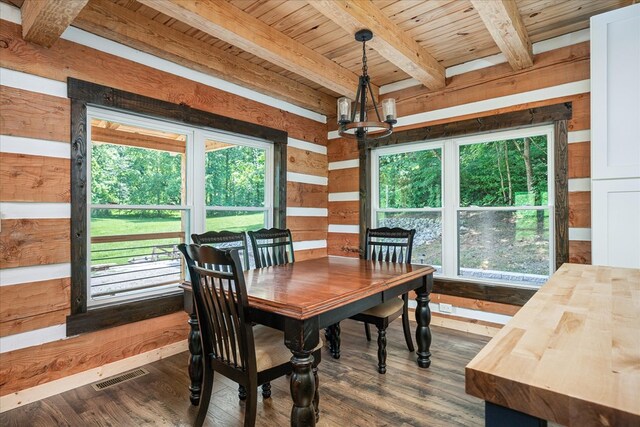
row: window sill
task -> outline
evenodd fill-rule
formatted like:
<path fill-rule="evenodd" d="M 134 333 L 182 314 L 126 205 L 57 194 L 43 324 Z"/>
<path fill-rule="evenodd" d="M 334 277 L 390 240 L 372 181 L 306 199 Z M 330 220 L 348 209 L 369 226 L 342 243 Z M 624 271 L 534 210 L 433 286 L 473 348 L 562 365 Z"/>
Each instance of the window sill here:
<path fill-rule="evenodd" d="M 94 309 L 83 313 L 73 314 L 67 317 L 67 329 L 66 333 L 67 337 L 84 333 L 91 332 L 157 317 L 183 310 L 183 294 L 181 292 L 168 295 L 112 306 Z"/>
<path fill-rule="evenodd" d="M 533 287 L 525 287 L 518 285 L 507 285 L 503 283 L 496 283 L 475 281 L 464 279 L 455 279 L 438 276 L 434 276 L 434 284 L 432 292 L 440 294 L 455 296 L 513 305 L 522 306 L 536 293 L 539 288 Z"/>

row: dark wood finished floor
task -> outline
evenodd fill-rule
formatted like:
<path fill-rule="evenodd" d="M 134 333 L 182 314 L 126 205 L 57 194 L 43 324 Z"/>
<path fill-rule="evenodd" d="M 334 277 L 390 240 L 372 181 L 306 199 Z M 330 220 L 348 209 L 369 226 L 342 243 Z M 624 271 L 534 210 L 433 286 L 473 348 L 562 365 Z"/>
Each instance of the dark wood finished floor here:
<path fill-rule="evenodd" d="M 484 405 L 482 401 L 464 393 L 464 367 L 488 341 L 489 338 L 433 326 L 432 363 L 430 369 L 419 369 L 415 362 L 415 354 L 407 352 L 400 321 L 393 322 L 387 333 L 388 343 L 387 374 L 377 374 L 377 346 L 375 338 L 368 344 L 365 339 L 362 324 L 345 320 L 342 324 L 341 360 L 333 360 L 325 349 L 320 367 L 320 426 L 480 426 L 484 424 Z M 88 385 L 0 414 L 0 426 L 189 426 L 195 418 L 196 408 L 190 405 L 188 397 L 189 379 L 186 370 L 188 351 L 146 366 L 150 374 L 99 392 Z M 217 374 L 206 426 L 242 426 L 244 404 L 238 401 L 236 384 Z M 259 395 L 257 426 L 289 426 L 291 403 L 287 378 L 281 378 L 272 383 L 272 398 L 264 401 Z"/>

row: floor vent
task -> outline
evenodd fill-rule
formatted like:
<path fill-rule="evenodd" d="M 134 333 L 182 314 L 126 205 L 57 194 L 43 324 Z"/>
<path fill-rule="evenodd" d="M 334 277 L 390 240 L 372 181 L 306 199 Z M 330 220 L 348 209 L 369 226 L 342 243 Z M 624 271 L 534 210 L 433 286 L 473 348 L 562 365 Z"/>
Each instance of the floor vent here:
<path fill-rule="evenodd" d="M 112 377 L 96 383 L 93 383 L 92 386 L 94 390 L 99 391 L 112 387 L 116 385 L 145 375 L 149 373 L 146 369 L 140 368 Z"/>

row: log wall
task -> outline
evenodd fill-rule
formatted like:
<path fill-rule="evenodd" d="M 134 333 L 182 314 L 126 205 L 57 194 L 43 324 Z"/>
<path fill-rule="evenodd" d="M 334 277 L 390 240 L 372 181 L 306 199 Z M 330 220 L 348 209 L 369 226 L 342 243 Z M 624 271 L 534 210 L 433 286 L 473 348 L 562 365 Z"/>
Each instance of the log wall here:
<path fill-rule="evenodd" d="M 64 323 L 70 307 L 70 165 L 70 101 L 66 97 L 66 79 L 72 77 L 175 103 L 185 103 L 194 108 L 287 131 L 290 138 L 288 149 L 288 170 L 296 176 L 287 182 L 287 208 L 295 210 L 287 219 L 297 245 L 296 258 L 301 259 L 326 256 L 327 216 L 318 216 L 318 209 L 327 209 L 327 125 L 304 117 L 111 54 L 62 39 L 47 49 L 22 40 L 20 25 L 0 19 L 0 66 L 14 75 L 9 83 L 0 85 L 0 181 L 0 202 L 4 203 L 0 227 L 0 334 L 2 363 L 0 369 L 0 396 L 11 394 L 165 346 L 187 340 L 187 314 L 179 313 L 64 339 Z"/>

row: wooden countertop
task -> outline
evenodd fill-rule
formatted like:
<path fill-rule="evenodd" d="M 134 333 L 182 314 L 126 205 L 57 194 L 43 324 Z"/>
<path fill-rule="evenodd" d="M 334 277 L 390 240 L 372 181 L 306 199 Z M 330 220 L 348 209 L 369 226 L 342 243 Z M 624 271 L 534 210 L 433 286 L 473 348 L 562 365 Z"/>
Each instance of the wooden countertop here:
<path fill-rule="evenodd" d="M 550 279 L 466 367 L 466 392 L 487 401 L 544 419 L 570 426 L 640 426 L 640 270 L 571 264 L 564 264 Z"/>

